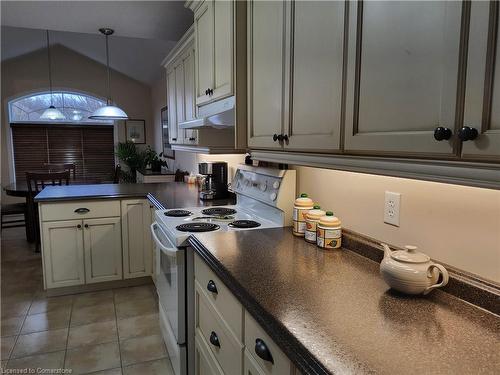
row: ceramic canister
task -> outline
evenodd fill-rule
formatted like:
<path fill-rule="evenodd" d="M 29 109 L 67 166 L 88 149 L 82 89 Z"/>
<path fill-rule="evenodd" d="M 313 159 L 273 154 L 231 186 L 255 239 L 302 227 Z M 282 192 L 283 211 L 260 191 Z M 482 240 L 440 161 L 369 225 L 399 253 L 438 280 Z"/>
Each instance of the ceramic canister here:
<path fill-rule="evenodd" d="M 317 225 L 321 217 L 325 216 L 325 211 L 321 210 L 319 205 L 315 205 L 312 210 L 309 211 L 306 217 L 306 224 L 305 241 L 312 243 L 317 243 Z"/>
<path fill-rule="evenodd" d="M 309 210 L 313 209 L 313 201 L 309 198 L 307 194 L 303 193 L 295 200 L 293 214 L 293 233 L 294 235 L 303 237 L 305 235 L 306 227 L 306 216 Z"/>
<path fill-rule="evenodd" d="M 341 247 L 341 221 L 337 217 L 333 216 L 332 212 L 328 211 L 325 216 L 320 218 L 317 227 L 317 246 L 321 248 L 328 249 L 333 249 Z"/>

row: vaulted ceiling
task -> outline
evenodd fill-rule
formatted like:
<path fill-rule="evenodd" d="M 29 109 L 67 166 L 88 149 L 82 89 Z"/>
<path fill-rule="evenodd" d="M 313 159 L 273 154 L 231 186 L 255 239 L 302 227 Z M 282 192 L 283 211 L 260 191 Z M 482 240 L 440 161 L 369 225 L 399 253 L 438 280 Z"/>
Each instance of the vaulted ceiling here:
<path fill-rule="evenodd" d="M 13 58 L 46 47 L 45 29 L 51 30 L 51 44 L 61 44 L 101 63 L 105 63 L 105 52 L 104 37 L 97 32 L 100 27 L 112 27 L 116 33 L 109 39 L 110 64 L 114 69 L 147 84 L 151 84 L 159 77 L 161 70 L 160 63 L 191 24 L 193 19 L 191 11 L 185 8 L 182 1 L 1 1 L 1 10 L 2 38 L 1 53 L 2 60 Z"/>

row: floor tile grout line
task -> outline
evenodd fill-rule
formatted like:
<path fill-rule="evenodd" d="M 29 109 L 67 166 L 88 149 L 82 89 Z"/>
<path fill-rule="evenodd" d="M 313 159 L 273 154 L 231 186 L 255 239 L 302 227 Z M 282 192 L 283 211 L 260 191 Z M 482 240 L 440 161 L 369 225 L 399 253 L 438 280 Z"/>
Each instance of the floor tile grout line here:
<path fill-rule="evenodd" d="M 115 297 L 116 296 L 115 291 L 114 289 L 113 292 L 113 303 L 115 314 L 116 334 L 117 332 L 118 344 L 119 356 L 121 372 L 123 373 L 123 366 L 122 357 L 120 340 L 120 336 L 118 322 L 117 309 Z"/>
<path fill-rule="evenodd" d="M 64 355 L 63 362 L 63 369 L 67 368 L 66 367 L 66 360 L 68 348 L 69 338 L 71 326 L 71 322 L 73 315 L 73 308 L 75 299 L 73 295 L 71 302 L 70 316 L 69 318 L 67 332 L 66 342 Z"/>

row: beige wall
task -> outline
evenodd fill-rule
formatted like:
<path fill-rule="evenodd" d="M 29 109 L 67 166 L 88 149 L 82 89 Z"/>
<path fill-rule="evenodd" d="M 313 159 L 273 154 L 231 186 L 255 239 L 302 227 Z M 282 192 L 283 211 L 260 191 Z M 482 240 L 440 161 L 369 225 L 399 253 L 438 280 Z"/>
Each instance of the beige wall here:
<path fill-rule="evenodd" d="M 161 69 L 161 78 L 156 81 L 152 86 L 151 91 L 152 110 L 152 114 L 154 141 L 154 147 L 159 154 L 162 150 L 162 138 L 161 115 L 161 109 L 166 106 L 166 71 L 161 67 L 158 68 Z"/>
<path fill-rule="evenodd" d="M 2 160 L 2 184 L 6 184 L 11 178 L 7 142 L 10 136 L 10 132 L 7 115 L 8 111 L 7 106 L 9 100 L 13 98 L 34 92 L 48 90 L 47 56 L 45 50 L 40 50 L 20 57 L 2 62 L 1 66 L 2 128 L 1 156 Z M 66 89 L 84 92 L 102 98 L 106 98 L 106 75 L 105 66 L 58 44 L 51 48 L 53 68 L 53 83 L 54 89 Z M 130 118 L 137 119 L 144 119 L 146 123 L 146 140 L 148 144 L 154 145 L 155 137 L 155 131 L 151 116 L 151 87 L 113 70 L 111 76 L 111 93 L 113 101 L 127 112 Z M 121 141 L 125 139 L 125 132 L 123 124 L 117 124 L 118 138 Z"/>
<path fill-rule="evenodd" d="M 238 164 L 244 163 L 244 154 L 229 154 L 215 155 L 197 154 L 189 152 L 176 152 L 175 168 L 185 171 L 196 174 L 198 173 L 198 163 L 205 161 L 224 161 L 228 163 L 228 182 L 230 183 L 236 171 Z"/>
<path fill-rule="evenodd" d="M 490 280 L 500 283 L 500 191 L 438 183 L 306 167 L 296 167 L 298 179 L 298 192 L 306 192 L 325 209 L 331 210 L 341 218 L 344 227 L 385 242 L 398 246 L 403 246 L 407 244 L 417 245 L 419 249 L 435 259 Z M 384 191 L 401 192 L 400 228 L 383 223 Z"/>

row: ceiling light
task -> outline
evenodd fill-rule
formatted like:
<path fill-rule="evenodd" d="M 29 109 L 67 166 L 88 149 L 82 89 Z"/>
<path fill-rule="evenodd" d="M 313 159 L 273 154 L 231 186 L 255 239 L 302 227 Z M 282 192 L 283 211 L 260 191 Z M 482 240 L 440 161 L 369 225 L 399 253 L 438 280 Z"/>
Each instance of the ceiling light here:
<path fill-rule="evenodd" d="M 107 28 L 102 28 L 98 30 L 105 36 L 106 40 L 106 54 L 107 76 L 107 105 L 96 110 L 88 119 L 103 120 L 124 120 L 128 119 L 128 115 L 124 111 L 118 107 L 111 105 L 112 103 L 110 95 L 110 79 L 109 56 L 108 41 L 108 37 L 114 33 L 114 30 Z"/>
<path fill-rule="evenodd" d="M 56 108 L 53 104 L 52 78 L 51 73 L 51 60 L 50 47 L 49 30 L 46 30 L 47 45 L 48 67 L 48 73 L 50 92 L 50 99 L 51 103 L 48 109 L 45 110 L 40 117 L 40 119 L 45 120 L 64 120 L 65 118 L 64 114 Z"/>

